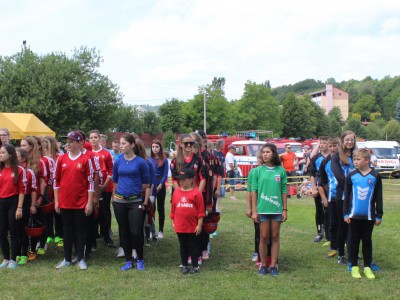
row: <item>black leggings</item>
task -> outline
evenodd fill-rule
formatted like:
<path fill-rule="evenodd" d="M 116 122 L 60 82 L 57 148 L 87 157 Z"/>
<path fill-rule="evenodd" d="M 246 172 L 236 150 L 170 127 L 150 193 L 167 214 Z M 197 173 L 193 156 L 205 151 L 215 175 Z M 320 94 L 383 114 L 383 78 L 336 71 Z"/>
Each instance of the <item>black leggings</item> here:
<path fill-rule="evenodd" d="M 110 206 L 112 193 L 110 192 L 103 192 L 102 195 L 102 200 L 99 201 L 99 214 L 100 234 L 106 243 L 110 242 L 111 238 L 110 236 L 111 224 L 111 208 Z M 95 234 L 97 234 L 96 231 Z"/>
<path fill-rule="evenodd" d="M 315 216 L 315 222 L 317 230 L 318 233 L 322 233 L 322 226 L 324 223 L 324 214 L 323 205 L 321 201 L 321 198 L 318 194 L 318 196 L 314 198 L 316 211 Z"/>
<path fill-rule="evenodd" d="M 255 236 L 254 235 L 255 241 L 254 239 L 255 243 L 255 248 L 254 253 L 257 253 L 259 257 L 259 248 L 260 238 L 260 234 L 259 223 L 254 222 Z M 269 253 L 271 253 L 270 251 Z"/>
<path fill-rule="evenodd" d="M 76 243 L 76 249 L 78 261 L 84 258 L 84 252 L 85 246 L 87 239 L 87 218 L 84 209 L 61 209 L 61 215 L 63 224 L 64 238 L 64 257 L 66 261 L 71 262 L 72 256 L 72 252 L 73 244 Z"/>
<path fill-rule="evenodd" d="M 337 234 L 338 232 L 338 215 L 337 210 L 336 201 L 332 201 L 328 203 L 329 217 L 329 232 L 331 245 L 331 249 L 333 250 L 337 250 L 338 248 L 337 242 L 338 238 Z"/>
<path fill-rule="evenodd" d="M 337 222 L 337 241 L 338 255 L 340 256 L 344 256 L 344 247 L 346 242 L 348 229 L 348 225 L 345 221 L 344 223 L 343 210 L 343 203 L 344 201 L 340 199 L 339 201 L 339 198 L 336 202 Z"/>
<path fill-rule="evenodd" d="M 27 226 L 29 222 L 30 211 L 31 201 L 31 195 L 25 195 L 24 199 L 23 208 L 23 215 L 21 219 L 17 222 L 19 226 L 19 240 L 20 246 L 18 249 L 17 256 L 27 256 L 29 244 L 29 238 L 26 233 L 25 228 L 25 226 Z"/>
<path fill-rule="evenodd" d="M 180 247 L 181 262 L 182 266 L 188 266 L 188 256 L 191 256 L 192 260 L 192 265 L 194 268 L 198 267 L 198 262 L 197 257 L 199 256 L 197 248 L 197 238 L 195 234 L 196 233 L 177 233 L 179 241 Z"/>
<path fill-rule="evenodd" d="M 163 233 L 165 221 L 165 207 L 166 189 L 165 184 L 162 184 L 162 188 L 158 191 L 156 197 L 157 199 L 156 204 L 156 208 L 153 209 L 157 209 L 159 217 L 159 231 Z"/>
<path fill-rule="evenodd" d="M 126 261 L 130 261 L 133 260 L 132 255 L 132 249 L 136 249 L 138 257 L 138 260 L 143 260 L 144 233 L 143 229 L 144 223 L 145 212 L 143 209 L 143 204 L 139 202 L 133 203 L 125 203 L 113 202 L 114 213 L 118 223 L 120 239 L 120 246 L 124 249 Z"/>
<path fill-rule="evenodd" d="M 4 259 L 9 260 L 11 259 L 15 261 L 20 246 L 19 243 L 19 226 L 16 220 L 15 216 L 18 205 L 18 196 L 14 196 L 12 197 L 4 198 L 0 199 L 0 244 Z M 8 230 L 10 231 L 11 245 L 11 256 L 10 253 L 10 247 L 8 239 Z"/>
<path fill-rule="evenodd" d="M 353 267 L 358 265 L 358 260 L 359 246 L 361 240 L 362 242 L 362 250 L 364 262 L 364 267 L 371 267 L 372 259 L 372 234 L 374 226 L 374 221 L 368 220 L 363 220 L 351 219 L 351 223 L 349 225 L 349 243 L 348 252 L 349 262 L 351 262 Z"/>

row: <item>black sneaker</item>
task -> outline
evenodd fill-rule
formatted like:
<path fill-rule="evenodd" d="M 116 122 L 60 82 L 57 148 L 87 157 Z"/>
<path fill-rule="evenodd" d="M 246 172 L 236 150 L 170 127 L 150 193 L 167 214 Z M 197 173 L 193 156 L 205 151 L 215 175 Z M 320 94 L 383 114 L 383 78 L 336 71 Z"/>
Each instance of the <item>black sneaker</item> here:
<path fill-rule="evenodd" d="M 301 194 L 297 194 L 297 198 L 300 199 L 302 198 Z"/>
<path fill-rule="evenodd" d="M 337 262 L 339 263 L 337 264 L 343 265 L 347 265 L 347 264 L 346 260 L 344 256 L 339 256 Z"/>
<path fill-rule="evenodd" d="M 185 267 L 182 267 L 182 274 L 188 274 L 190 270 L 187 266 L 183 266 Z"/>
<path fill-rule="evenodd" d="M 189 272 L 190 274 L 194 274 L 199 272 L 199 267 L 196 267 L 192 268 Z"/>
<path fill-rule="evenodd" d="M 288 193 L 287 198 L 291 198 L 291 194 L 290 196 Z"/>

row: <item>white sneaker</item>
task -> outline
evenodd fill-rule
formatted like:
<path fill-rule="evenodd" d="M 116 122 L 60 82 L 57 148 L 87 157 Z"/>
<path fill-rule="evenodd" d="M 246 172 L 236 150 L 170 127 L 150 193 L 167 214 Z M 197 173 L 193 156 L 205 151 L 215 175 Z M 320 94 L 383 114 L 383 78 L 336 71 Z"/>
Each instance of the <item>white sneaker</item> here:
<path fill-rule="evenodd" d="M 258 254 L 257 253 L 253 253 L 252 260 L 254 262 L 256 262 L 258 259 Z"/>
<path fill-rule="evenodd" d="M 80 270 L 87 270 L 87 268 L 88 268 L 86 263 L 84 259 L 82 259 L 78 262 L 78 266 Z"/>
<path fill-rule="evenodd" d="M 158 234 L 158 239 L 163 239 L 164 235 L 163 237 L 163 232 L 160 231 Z"/>
<path fill-rule="evenodd" d="M 56 269 L 60 269 L 68 267 L 72 264 L 71 263 L 67 261 L 65 259 L 59 263 L 56 267 Z"/>
<path fill-rule="evenodd" d="M 137 259 L 137 253 L 135 249 L 133 249 L 132 252 L 132 257 L 133 259 Z"/>
<path fill-rule="evenodd" d="M 209 259 L 209 254 L 207 250 L 204 250 L 202 253 L 202 259 L 205 260 Z"/>
<path fill-rule="evenodd" d="M 125 255 L 124 251 L 122 247 L 119 247 L 118 250 L 117 254 L 117 258 L 121 258 L 126 256 Z"/>

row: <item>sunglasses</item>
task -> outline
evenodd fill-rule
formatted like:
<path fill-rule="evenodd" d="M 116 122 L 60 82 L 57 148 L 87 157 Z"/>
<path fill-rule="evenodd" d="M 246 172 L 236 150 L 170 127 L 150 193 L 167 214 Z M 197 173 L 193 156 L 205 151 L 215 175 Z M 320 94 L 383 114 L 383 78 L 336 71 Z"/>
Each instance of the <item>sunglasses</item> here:
<path fill-rule="evenodd" d="M 291 147 L 287 147 L 287 149 L 293 149 Z"/>
<path fill-rule="evenodd" d="M 194 144 L 194 142 L 182 142 L 182 144 L 186 147 L 191 146 L 191 148 Z"/>

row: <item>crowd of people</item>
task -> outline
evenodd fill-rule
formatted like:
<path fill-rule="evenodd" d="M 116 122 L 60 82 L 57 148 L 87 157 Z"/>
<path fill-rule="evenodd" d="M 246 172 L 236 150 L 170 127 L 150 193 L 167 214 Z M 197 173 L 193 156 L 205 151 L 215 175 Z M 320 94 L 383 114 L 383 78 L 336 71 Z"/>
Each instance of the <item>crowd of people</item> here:
<path fill-rule="evenodd" d="M 144 270 L 144 245 L 152 240 L 162 239 L 164 234 L 168 173 L 172 176 L 170 217 L 180 245 L 181 270 L 183 274 L 197 273 L 202 262 L 210 258 L 210 233 L 215 235 L 220 211 L 220 202 L 224 194 L 223 177 L 230 179 L 230 199 L 235 200 L 235 169 L 234 146 L 229 144 L 227 156 L 223 154 L 224 140 L 218 140 L 215 146 L 209 143 L 203 130 L 180 135 L 176 153 L 170 163 L 160 140 L 153 140 L 149 157 L 143 143 L 136 134 L 126 133 L 112 143 L 112 151 L 105 147 L 106 137 L 96 130 L 89 131 L 87 141 L 84 131 L 70 131 L 64 138 L 64 154 L 54 137 L 25 136 L 17 149 L 9 143 L 9 131 L 4 128 L 0 130 L 0 242 L 4 258 L 0 267 L 14 269 L 46 253 L 46 247 L 53 242 L 64 250 L 62 261 L 55 266 L 59 270 L 76 263 L 81 270 L 87 270 L 87 261 L 96 249 L 99 236 L 107 247 L 118 247 L 112 239 L 111 218 L 111 205 L 118 225 L 119 257 L 125 257 L 125 264 L 120 268 L 123 272 L 131 269 Z M 373 270 L 380 269 L 372 262 L 372 233 L 374 225 L 380 225 L 382 218 L 382 179 L 373 166 L 369 150 L 356 148 L 354 132 L 345 131 L 340 138 L 320 137 L 317 146 L 305 156 L 304 163 L 310 176 L 311 195 L 315 200 L 315 220 L 317 232 L 313 242 L 321 242 L 325 236 L 325 244 L 331 247 L 326 257 L 338 257 L 338 264 L 348 264 L 348 268 L 354 278 L 361 278 L 358 266 L 359 243 L 363 242 L 364 273 L 367 278 L 374 278 Z M 258 275 L 279 275 L 280 225 L 288 219 L 288 177 L 294 177 L 299 163 L 288 143 L 283 154 L 279 155 L 275 144 L 265 143 L 258 156 L 258 166 L 249 171 L 246 198 L 246 214 L 255 224 L 255 249 L 253 258 L 259 265 Z M 45 230 L 41 235 L 30 235 L 26 229 L 35 226 Z M 301 190 L 295 189 L 294 193 L 301 199 Z M 347 244 L 348 262 L 344 257 Z M 53 205 L 54 212 L 46 210 Z"/>
<path fill-rule="evenodd" d="M 314 238 L 314 242 L 321 242 L 325 236 L 324 245 L 331 247 L 326 258 L 337 257 L 338 265 L 346 265 L 353 278 L 361 278 L 359 266 L 359 245 L 362 240 L 362 255 L 364 262 L 364 273 L 367 278 L 372 279 L 376 278 L 373 272 L 381 269 L 372 261 L 372 237 L 373 227 L 381 224 L 383 212 L 382 181 L 380 174 L 376 171 L 368 149 L 356 149 L 356 135 L 351 131 L 344 131 L 340 139 L 321 136 L 316 146 L 303 162 L 306 166 L 310 181 L 305 179 L 307 186 L 311 186 L 310 196 L 314 197 L 316 211 L 315 218 L 317 234 Z M 279 156 L 275 145 L 267 143 L 262 148 L 259 158 L 259 166 L 251 170 L 248 178 L 246 215 L 253 220 L 255 227 L 255 251 L 253 258 L 259 265 L 259 275 L 265 275 L 269 272 L 273 276 L 278 275 L 278 261 L 280 224 L 287 220 L 288 177 L 295 177 L 293 166 L 298 165 L 297 158 L 291 154 L 289 143 L 285 148 L 285 153 Z M 301 198 L 299 191 L 295 189 L 296 198 Z M 345 257 L 345 245 L 347 245 L 347 261 Z"/>

